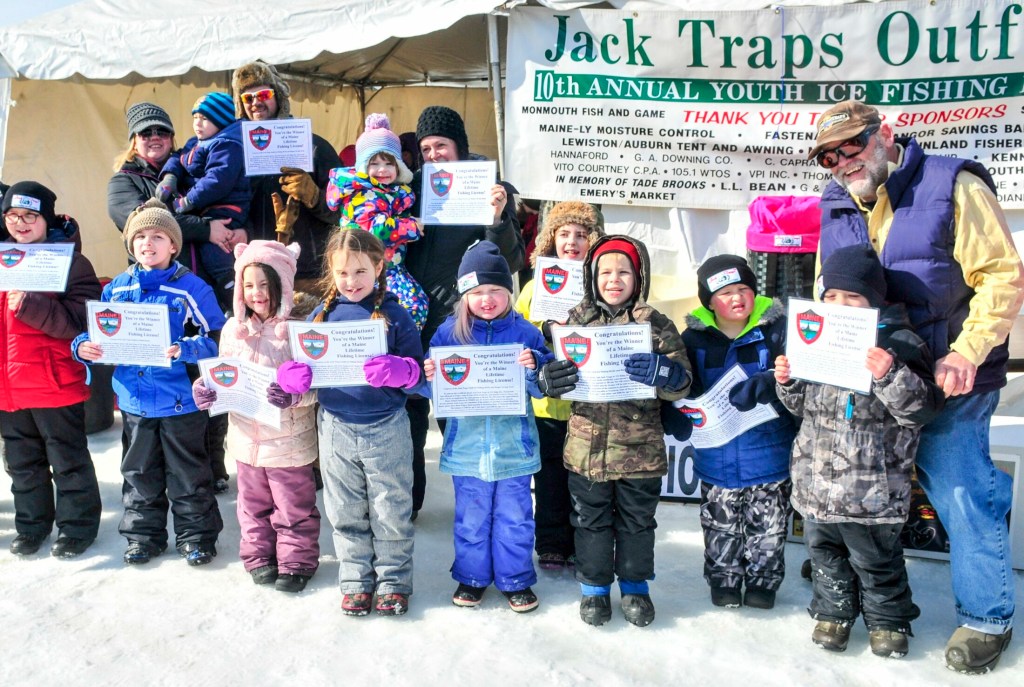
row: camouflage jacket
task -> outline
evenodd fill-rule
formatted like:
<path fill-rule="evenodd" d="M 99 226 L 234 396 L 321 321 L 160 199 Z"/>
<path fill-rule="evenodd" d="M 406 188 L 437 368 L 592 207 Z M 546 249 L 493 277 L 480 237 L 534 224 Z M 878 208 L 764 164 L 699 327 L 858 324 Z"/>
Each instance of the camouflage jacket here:
<path fill-rule="evenodd" d="M 881 312 L 878 345 L 896 356 L 893 366 L 884 377 L 873 381 L 870 396 L 837 387 L 798 380 L 777 387 L 779 398 L 789 411 L 803 420 L 794 443 L 791 461 L 792 505 L 805 519 L 827 523 L 854 522 L 877 524 L 906 522 L 909 508 L 912 472 L 921 428 L 940 411 L 945 401 L 941 389 L 934 384 L 932 356 L 923 341 L 910 330 L 903 305 L 893 305 Z"/>
<path fill-rule="evenodd" d="M 572 402 L 563 462 L 568 469 L 593 481 L 606 481 L 628 477 L 637 478 L 659 477 L 667 473 L 667 460 L 660 411 L 661 400 L 673 401 L 684 397 L 690 387 L 688 382 L 682 389 L 672 392 L 659 388 L 657 398 L 603 403 Z M 614 313 L 595 300 L 591 257 L 589 253 L 584 268 L 585 299 L 569 313 L 567 324 L 595 326 L 650 322 L 653 352 L 666 355 L 691 370 L 681 336 L 670 319 L 646 303 L 649 290 L 650 273 L 648 252 L 641 242 L 631 239 L 641 256 L 642 270 L 638 283 L 640 296 L 630 305 Z M 602 238 L 590 249 L 591 253 L 602 243 Z"/>

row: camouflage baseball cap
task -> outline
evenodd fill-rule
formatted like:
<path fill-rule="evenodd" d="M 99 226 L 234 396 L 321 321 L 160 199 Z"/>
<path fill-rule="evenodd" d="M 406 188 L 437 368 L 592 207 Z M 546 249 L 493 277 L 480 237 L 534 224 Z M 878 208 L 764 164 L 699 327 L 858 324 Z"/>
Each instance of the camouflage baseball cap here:
<path fill-rule="evenodd" d="M 848 140 L 855 137 L 869 127 L 876 127 L 882 123 L 878 110 L 859 101 L 847 100 L 837 104 L 818 117 L 816 144 L 809 152 L 808 159 L 814 158 L 823 147 Z"/>

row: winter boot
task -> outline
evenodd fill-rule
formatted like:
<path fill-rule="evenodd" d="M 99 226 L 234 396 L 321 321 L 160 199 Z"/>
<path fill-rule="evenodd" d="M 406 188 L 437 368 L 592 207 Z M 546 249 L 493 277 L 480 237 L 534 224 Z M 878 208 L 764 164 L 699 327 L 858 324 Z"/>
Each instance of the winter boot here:
<path fill-rule="evenodd" d="M 712 604 L 719 607 L 733 608 L 737 608 L 741 606 L 742 602 L 741 592 L 739 588 L 723 587 L 716 587 L 712 586 L 710 592 Z"/>
<path fill-rule="evenodd" d="M 538 559 L 539 567 L 545 570 L 557 571 L 563 569 L 566 565 L 566 557 L 559 553 L 547 552 L 538 555 Z"/>
<path fill-rule="evenodd" d="M 210 542 L 187 542 L 178 547 L 179 554 L 186 559 L 187 564 L 194 567 L 205 565 L 211 563 L 213 558 L 217 555 L 215 544 Z"/>
<path fill-rule="evenodd" d="M 258 567 L 249 571 L 254 583 L 258 585 L 265 585 L 274 583 L 278 578 L 278 566 L 271 564 Z"/>
<path fill-rule="evenodd" d="M 621 595 L 620 606 L 627 621 L 636 626 L 644 627 L 650 624 L 655 619 L 655 609 L 649 594 L 649 586 L 647 581 L 636 581 L 620 580 L 619 585 Z"/>
<path fill-rule="evenodd" d="M 957 672 L 968 674 L 983 674 L 995 668 L 1001 655 L 1012 639 L 1012 630 L 1002 634 L 989 634 L 959 626 L 946 644 L 945 661 L 948 668 Z"/>
<path fill-rule="evenodd" d="M 908 653 L 909 644 L 907 633 L 889 629 L 877 628 L 869 630 L 869 645 L 873 654 L 882 657 L 902 658 Z"/>
<path fill-rule="evenodd" d="M 304 590 L 308 582 L 311 578 L 311 575 L 298 573 L 281 573 L 278 577 L 275 583 L 275 590 L 288 593 L 298 593 Z"/>
<path fill-rule="evenodd" d="M 68 559 L 76 557 L 84 553 L 89 546 L 94 542 L 94 538 L 82 538 L 68 537 L 60 535 L 51 548 L 51 555 L 55 557 Z"/>
<path fill-rule="evenodd" d="M 748 607 L 762 609 L 772 609 L 775 603 L 776 593 L 775 591 L 757 587 L 746 587 L 744 595 L 743 604 Z"/>
<path fill-rule="evenodd" d="M 537 597 L 530 587 L 516 591 L 504 591 L 503 593 L 507 599 L 511 609 L 518 613 L 525 613 L 536 609 L 539 605 L 539 601 Z"/>
<path fill-rule="evenodd" d="M 850 625 L 844 624 L 839 622 L 825 621 L 819 621 L 816 625 L 812 633 L 812 641 L 822 648 L 831 651 L 840 652 L 845 651 L 847 647 L 851 629 Z"/>
<path fill-rule="evenodd" d="M 370 613 L 372 601 L 372 594 L 368 593 L 353 593 L 343 595 L 341 607 L 344 614 L 351 616 L 364 616 Z"/>
<path fill-rule="evenodd" d="M 123 557 L 124 562 L 129 565 L 139 565 L 148 563 L 152 557 L 156 557 L 162 553 L 162 549 L 156 549 L 138 541 L 130 541 Z"/>
<path fill-rule="evenodd" d="M 378 595 L 375 608 L 378 615 L 385 616 L 396 616 L 403 615 L 407 612 L 409 605 L 409 595 L 401 593 L 385 593 L 387 594 Z"/>
<path fill-rule="evenodd" d="M 594 626 L 600 626 L 609 621 L 612 617 L 610 598 L 610 585 L 589 585 L 581 583 L 582 596 L 579 609 L 580 616 L 583 621 Z"/>
<path fill-rule="evenodd" d="M 476 587 L 460 583 L 453 595 L 452 600 L 454 605 L 462 607 L 475 607 L 480 605 L 486 587 Z"/>
<path fill-rule="evenodd" d="M 34 534 L 18 534 L 10 544 L 9 549 L 12 554 L 23 556 L 33 555 L 37 552 L 48 535 L 44 534 L 40 535 Z"/>

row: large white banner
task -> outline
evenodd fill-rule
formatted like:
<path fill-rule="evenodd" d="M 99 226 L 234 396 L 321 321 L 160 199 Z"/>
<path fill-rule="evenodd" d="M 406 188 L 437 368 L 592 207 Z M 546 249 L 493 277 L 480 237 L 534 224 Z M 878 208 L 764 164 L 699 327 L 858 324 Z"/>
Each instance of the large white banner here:
<path fill-rule="evenodd" d="M 552 200 L 579 199 L 599 203 L 673 207 L 743 209 L 758 195 L 818 195 L 832 175 L 806 158 L 814 141 L 816 117 L 834 103 L 852 98 L 877 106 L 897 135 L 914 135 L 927 152 L 979 160 L 993 173 L 1003 207 L 1024 209 L 1024 9 L 1020 3 L 986 0 L 918 0 L 821 7 L 777 8 L 739 12 L 675 12 L 515 8 L 510 15 L 507 70 L 506 174 L 524 196 Z"/>

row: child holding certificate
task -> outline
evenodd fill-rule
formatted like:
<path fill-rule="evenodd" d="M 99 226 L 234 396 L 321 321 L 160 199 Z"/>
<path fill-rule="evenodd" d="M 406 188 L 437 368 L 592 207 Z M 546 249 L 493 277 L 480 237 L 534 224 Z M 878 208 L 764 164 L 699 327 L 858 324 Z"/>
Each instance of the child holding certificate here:
<path fill-rule="evenodd" d="M 333 537 L 340 564 L 339 575 L 343 614 L 363 617 L 374 607 L 379 615 L 392 616 L 406 613 L 413 588 L 412 445 L 405 405 L 406 395 L 421 385 L 422 349 L 417 329 L 408 313 L 386 288 L 384 246 L 373 234 L 359 229 L 336 230 L 329 239 L 325 255 L 324 302 L 312 313 L 313 322 L 342 322 L 382 318 L 386 325 L 387 353 L 367 360 L 362 368 L 368 385 L 318 388 L 320 408 L 318 421 L 325 508 L 333 529 Z M 294 386 L 279 375 L 279 381 L 287 392 L 302 392 L 309 384 Z"/>
<path fill-rule="evenodd" d="M 538 579 L 533 565 L 534 525 L 530 487 L 532 474 L 540 468 L 537 430 L 530 404 L 525 415 L 483 416 L 451 418 L 445 423 L 440 462 L 441 471 L 452 475 L 456 500 L 454 528 L 455 560 L 451 569 L 453 578 L 459 583 L 452 600 L 456 606 L 477 607 L 491 582 L 504 594 L 512 611 L 522 613 L 534 610 L 540 604 L 530 586 Z M 472 244 L 459 265 L 457 286 L 460 294 L 454 313 L 441 324 L 431 341 L 431 346 L 515 344 L 524 345 L 517 362 L 526 368 L 527 392 L 539 398 L 535 369 L 553 358 L 540 331 L 512 309 L 513 276 L 497 245 L 487 240 Z M 433 379 L 438 363 L 427 359 L 424 368 L 428 379 Z"/>
<path fill-rule="evenodd" d="M 545 397 L 533 401 L 539 438 L 541 468 L 534 476 L 536 535 L 536 551 L 541 569 L 556 570 L 575 564 L 574 532 L 570 519 L 572 507 L 567 484 L 568 474 L 563 461 L 563 452 L 570 411 L 570 401 Z M 543 227 L 537 239 L 531 262 L 536 267 L 537 257 L 556 257 L 563 261 L 582 262 L 590 246 L 604 233 L 597 213 L 590 204 L 578 201 L 564 201 L 553 206 L 546 216 Z M 564 324 L 530 316 L 535 284 L 531 282 L 523 287 L 515 306 L 516 310 L 543 330 L 546 341 L 550 341 L 550 324 Z"/>
<path fill-rule="evenodd" d="M 730 390 L 729 399 L 739 411 L 750 411 L 759 403 L 773 403 L 779 417 L 751 428 L 718 447 L 696 449 L 694 472 L 701 481 L 701 524 L 705 543 L 704 577 L 711 588 L 711 601 L 715 606 L 771 609 L 785 573 L 784 553 L 790 505 L 789 457 L 796 428 L 792 417 L 778 401 L 772 367 L 774 359 L 784 351 L 787 320 L 782 304 L 757 294 L 757 279 L 744 258 L 726 254 L 707 259 L 697 271 L 698 295 L 701 305 L 688 316 L 682 336 L 694 376 L 689 397 L 699 397 L 736 365 L 749 376 Z M 690 421 L 678 410 L 665 408 L 686 422 Z"/>
<path fill-rule="evenodd" d="M 884 271 L 872 247 L 860 245 L 835 250 L 822 265 L 819 286 L 824 303 L 880 309 L 877 346 L 869 349 L 865 363 L 873 378 L 870 394 L 864 395 L 830 385 L 791 379 L 788 359 L 783 355 L 776 358 L 775 373 L 780 400 L 795 416 L 803 418 L 793 449 L 791 464 L 793 488 L 792 505 L 804 517 L 804 534 L 812 565 L 813 596 L 809 610 L 816 622 L 811 641 L 830 651 L 845 651 L 853 622 L 862 614 L 868 629 L 871 652 L 882 657 L 902 657 L 907 653 L 911 622 L 921 613 L 912 600 L 900 539 L 910 506 L 911 477 L 921 429 L 943 406 L 943 391 L 934 383 L 932 357 L 923 341 L 911 330 L 903 305 L 884 305 L 886 284 Z"/>
<path fill-rule="evenodd" d="M 576 529 L 576 577 L 581 583 L 580 619 L 598 627 L 611 619 L 610 587 L 618 576 L 622 611 L 627 621 L 641 627 L 652 623 L 655 613 L 647 582 L 654 577 L 655 513 L 668 465 L 660 413 L 661 400 L 674 401 L 684 397 L 691 383 L 682 339 L 672 321 L 646 303 L 650 281 L 650 262 L 645 244 L 627 236 L 606 236 L 598 239 L 588 252 L 584 269 L 584 299 L 568 315 L 568 325 L 601 326 L 650 322 L 653 353 L 635 353 L 623 361 L 630 380 L 657 388 L 656 398 L 597 403 L 573 402 L 564 454 L 574 509 L 573 524 Z M 575 389 L 576 369 L 571 359 L 546 364 L 539 374 L 540 387 L 547 395 L 556 397 Z"/>
<path fill-rule="evenodd" d="M 416 198 L 409 186 L 413 176 L 403 161 L 401 141 L 390 129 L 387 115 L 375 113 L 367 116 L 364 131 L 356 141 L 356 163 L 354 168 L 336 168 L 331 171 L 326 195 L 328 207 L 332 210 L 341 207 L 340 227 L 345 228 L 359 228 L 373 233 L 385 246 L 387 287 L 411 315 L 419 330 L 426 322 L 429 300 L 422 288 L 409 273 L 405 265 L 406 245 L 421 238 L 423 229 L 410 212 Z"/>
<path fill-rule="evenodd" d="M 97 299 L 101 288 L 90 261 L 80 253 L 81 237 L 76 221 L 66 216 L 59 217 L 54 213 L 55 193 L 35 181 L 16 182 L 3 197 L 3 223 L 0 230 L 5 262 L 25 259 L 18 245 L 71 242 L 75 247 L 63 292 L 29 292 L 13 289 L 0 293 L 0 328 L 4 349 L 0 371 L 0 432 L 4 441 L 4 466 L 11 478 L 16 535 L 10 545 L 11 554 L 26 556 L 36 553 L 56 523 L 59 532 L 50 554 L 64 559 L 80 555 L 96 540 L 101 514 L 100 494 L 85 430 L 85 402 L 89 397 L 85 368 L 72 359 L 69 343 L 87 324 L 86 301 Z"/>
<path fill-rule="evenodd" d="M 123 233 L 125 244 L 137 262 L 115 278 L 103 289 L 101 301 L 166 305 L 171 345 L 165 352 L 171 366 L 141 365 L 117 365 L 112 382 L 122 414 L 122 462 L 124 514 L 118 531 L 129 541 L 123 562 L 130 565 L 144 564 L 167 549 L 166 521 L 169 504 L 174 517 L 175 545 L 190 566 L 208 565 L 216 554 L 216 540 L 223 524 L 214 494 L 214 480 L 204 441 L 207 418 L 194 404 L 186 364 L 217 355 L 217 344 L 207 335 L 221 329 L 225 320 L 210 286 L 174 260 L 181 250 L 182 234 L 175 218 L 159 200 L 150 199 L 128 217 Z M 78 358 L 90 362 L 103 362 L 103 348 L 84 332 L 71 345 Z M 200 334 L 186 337 L 185 326 L 190 321 Z"/>
<path fill-rule="evenodd" d="M 241 530 L 240 556 L 255 585 L 274 584 L 278 591 L 296 593 L 302 591 L 318 567 L 319 552 L 320 514 L 316 506 L 316 486 L 311 465 L 318 455 L 313 393 L 291 394 L 275 382 L 267 388 L 267 401 L 282 410 L 279 430 L 232 412 L 227 433 L 227 454 L 236 458 L 238 486 L 237 512 Z M 235 357 L 275 369 L 293 385 L 302 381 L 290 378 L 304 371 L 289 371 L 291 358 L 286 323 L 292 308 L 298 243 L 287 247 L 275 241 L 260 240 L 236 245 L 234 315 L 221 331 L 220 356 Z M 208 409 L 217 399 L 216 390 L 206 387 L 201 377 L 193 385 L 193 396 L 200 410 Z"/>

